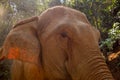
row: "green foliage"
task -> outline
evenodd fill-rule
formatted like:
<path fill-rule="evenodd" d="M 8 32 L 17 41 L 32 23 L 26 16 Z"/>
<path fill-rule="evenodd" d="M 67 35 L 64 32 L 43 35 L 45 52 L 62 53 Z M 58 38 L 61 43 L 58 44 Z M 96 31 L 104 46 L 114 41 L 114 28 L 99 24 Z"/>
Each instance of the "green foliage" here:
<path fill-rule="evenodd" d="M 113 46 L 116 41 L 120 39 L 120 20 L 119 15 L 120 17 L 120 10 L 119 12 L 120 6 L 120 1 L 118 0 L 113 0 L 111 5 L 110 5 L 105 9 L 103 9 L 105 14 L 105 18 L 104 16 L 103 21 L 102 23 L 104 23 L 100 26 L 104 26 L 106 29 L 106 31 L 101 33 L 102 34 L 102 38 L 103 38 L 104 34 L 106 33 L 107 35 L 108 36 L 104 37 L 104 39 L 102 39 L 101 43 L 100 48 L 101 46 L 101 48 L 105 54 L 112 51 L 113 50 Z"/>
<path fill-rule="evenodd" d="M 108 38 L 101 42 L 101 43 L 100 47 L 103 48 L 106 46 L 109 50 L 109 51 L 113 50 L 113 45 L 117 39 L 120 39 L 120 23 L 119 22 L 115 22 L 117 23 L 114 23 L 112 28 L 110 30 L 109 28 L 108 35 L 109 33 Z"/>
<path fill-rule="evenodd" d="M 119 22 L 115 22 L 117 23 L 114 23 L 112 29 L 109 30 L 109 34 L 108 32 L 110 38 L 114 40 L 115 40 L 120 38 L 120 23 Z"/>

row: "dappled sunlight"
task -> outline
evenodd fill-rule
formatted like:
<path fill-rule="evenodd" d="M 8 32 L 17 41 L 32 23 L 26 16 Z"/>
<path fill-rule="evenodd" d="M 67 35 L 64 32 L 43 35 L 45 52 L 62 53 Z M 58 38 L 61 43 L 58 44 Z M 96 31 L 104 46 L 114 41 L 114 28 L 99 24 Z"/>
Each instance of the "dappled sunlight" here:
<path fill-rule="evenodd" d="M 119 57 L 120 57 L 120 51 L 116 52 L 118 53 L 113 53 L 108 56 L 108 60 L 111 61 Z"/>
<path fill-rule="evenodd" d="M 3 16 L 5 11 L 3 7 L 0 6 L 0 17 L 2 17 Z"/>

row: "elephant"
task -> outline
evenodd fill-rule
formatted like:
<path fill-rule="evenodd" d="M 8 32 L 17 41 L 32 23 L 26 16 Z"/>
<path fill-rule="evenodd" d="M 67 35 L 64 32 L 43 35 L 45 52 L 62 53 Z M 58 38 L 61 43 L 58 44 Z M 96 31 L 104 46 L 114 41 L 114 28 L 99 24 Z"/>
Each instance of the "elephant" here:
<path fill-rule="evenodd" d="M 86 16 L 84 13 L 70 8 L 62 6 L 56 6 L 46 10 L 38 16 L 23 20 L 17 23 L 11 30 L 7 36 L 2 47 L 1 52 L 1 59 L 8 59 L 13 60 L 12 66 L 11 69 L 11 79 L 14 80 L 114 80 L 111 73 L 108 68 L 103 57 L 98 45 L 100 35 L 99 31 L 94 27 L 91 25 Z"/>

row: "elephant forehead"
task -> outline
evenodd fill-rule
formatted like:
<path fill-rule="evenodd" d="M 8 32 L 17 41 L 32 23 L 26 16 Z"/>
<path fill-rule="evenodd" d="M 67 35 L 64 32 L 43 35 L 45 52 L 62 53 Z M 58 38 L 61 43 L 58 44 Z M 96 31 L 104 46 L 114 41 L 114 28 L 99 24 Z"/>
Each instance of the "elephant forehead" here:
<path fill-rule="evenodd" d="M 85 35 L 87 39 L 87 35 L 88 37 L 91 36 L 92 37 L 94 31 L 90 24 L 79 21 L 69 21 L 71 22 L 67 21 L 62 23 L 61 22 L 57 24 L 53 24 L 47 27 L 42 35 L 45 39 L 46 38 L 59 34 L 66 36 L 64 35 L 66 35 L 70 37 L 76 37 L 83 38 Z"/>
<path fill-rule="evenodd" d="M 82 37 L 87 36 L 85 37 L 92 35 L 91 32 L 92 34 L 91 30 L 93 29 L 90 28 L 90 24 L 85 15 L 82 13 L 72 9 L 60 7 L 59 9 L 59 7 L 57 8 L 50 9 L 41 14 L 39 21 L 39 26 L 43 26 L 38 28 L 40 28 L 39 30 L 41 31 L 38 31 L 39 35 L 42 35 L 43 38 L 46 38 L 50 36 L 51 37 L 56 35 L 54 34 L 59 34 L 60 32 L 60 35 L 63 31 L 63 33 L 67 33 L 69 36 Z M 58 12 L 62 12 L 61 14 Z M 85 36 L 82 36 L 83 35 Z"/>

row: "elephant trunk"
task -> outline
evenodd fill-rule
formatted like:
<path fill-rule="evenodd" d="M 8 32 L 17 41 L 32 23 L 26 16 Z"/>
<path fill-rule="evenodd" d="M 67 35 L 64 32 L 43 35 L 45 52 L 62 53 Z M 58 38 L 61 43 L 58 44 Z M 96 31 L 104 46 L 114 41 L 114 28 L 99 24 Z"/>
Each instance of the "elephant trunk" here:
<path fill-rule="evenodd" d="M 87 60 L 89 61 L 86 61 L 87 66 L 84 66 L 84 68 L 85 68 L 87 72 L 86 71 L 87 75 L 84 76 L 87 76 L 83 78 L 86 78 L 82 80 L 114 80 L 111 73 L 108 68 L 106 63 L 105 62 L 104 58 L 100 55 L 98 56 L 99 55 L 95 56 L 96 55 L 92 56 L 90 56 L 92 57 Z"/>
<path fill-rule="evenodd" d="M 70 52 L 72 52 L 71 55 L 69 51 L 68 57 L 68 61 L 66 63 L 66 68 L 68 72 L 71 76 L 72 80 L 114 80 L 111 73 L 108 68 L 106 63 L 105 60 L 101 54 L 100 50 L 98 49 L 89 49 L 89 47 L 86 51 L 83 49 L 79 49 L 78 51 L 77 46 L 75 49 Z M 80 48 L 82 48 L 81 46 Z"/>

